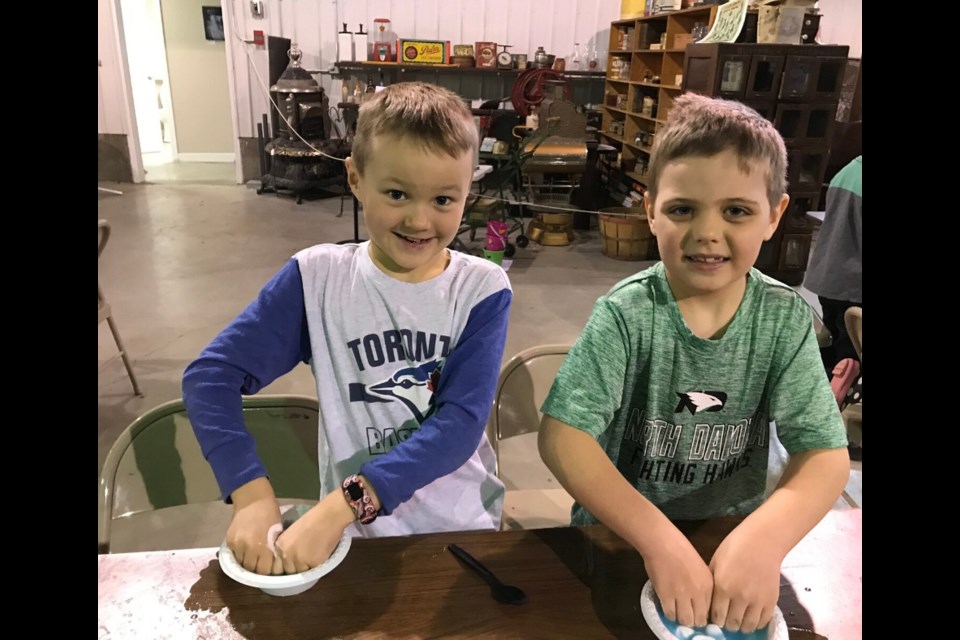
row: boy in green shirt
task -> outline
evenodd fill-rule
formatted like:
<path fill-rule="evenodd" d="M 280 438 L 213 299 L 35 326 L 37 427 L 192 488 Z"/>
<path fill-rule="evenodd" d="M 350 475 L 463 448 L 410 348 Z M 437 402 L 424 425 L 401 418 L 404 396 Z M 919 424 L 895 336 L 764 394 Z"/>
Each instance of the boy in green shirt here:
<path fill-rule="evenodd" d="M 622 281 L 597 302 L 590 320 L 562 366 L 545 405 L 539 440 L 543 460 L 576 500 L 573 524 L 603 522 L 640 552 L 666 615 L 686 626 L 702 626 L 711 621 L 730 630 L 752 631 L 768 624 L 779 595 L 779 569 L 785 554 L 825 515 L 844 488 L 850 470 L 844 428 L 820 359 L 809 307 L 795 291 L 753 269 L 763 241 L 771 239 L 787 206 L 785 145 L 773 125 L 742 104 L 689 94 L 679 97 L 654 145 L 645 204 L 649 225 L 658 242 L 662 262 Z M 707 518 L 734 513 L 747 516 L 727 537 L 707 565 L 671 520 Z M 764 496 L 771 421 L 777 422 L 777 436 L 791 457 L 777 488 Z"/>

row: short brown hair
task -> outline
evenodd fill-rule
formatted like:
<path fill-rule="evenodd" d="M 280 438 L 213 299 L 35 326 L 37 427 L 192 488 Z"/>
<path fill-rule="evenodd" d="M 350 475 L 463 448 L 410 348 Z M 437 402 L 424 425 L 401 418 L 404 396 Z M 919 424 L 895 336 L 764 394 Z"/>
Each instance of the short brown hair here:
<path fill-rule="evenodd" d="M 466 152 L 476 153 L 478 146 L 478 134 L 472 114 L 461 97 L 451 91 L 440 86 L 421 82 L 402 82 L 387 87 L 363 103 L 359 111 L 357 129 L 352 146 L 351 155 L 358 172 L 362 174 L 369 157 L 372 140 L 377 136 L 388 135 L 413 138 L 432 150 L 445 153 L 455 158 Z"/>
<path fill-rule="evenodd" d="M 768 160 L 767 192 L 771 205 L 775 207 L 786 190 L 787 153 L 783 139 L 773 125 L 754 110 L 741 103 L 688 93 L 678 97 L 670 111 L 666 125 L 656 135 L 651 155 L 648 189 L 650 198 L 655 198 L 659 178 L 668 163 L 684 157 L 711 157 L 727 150 L 733 150 L 740 159 L 740 170 L 749 171 L 748 161 Z"/>

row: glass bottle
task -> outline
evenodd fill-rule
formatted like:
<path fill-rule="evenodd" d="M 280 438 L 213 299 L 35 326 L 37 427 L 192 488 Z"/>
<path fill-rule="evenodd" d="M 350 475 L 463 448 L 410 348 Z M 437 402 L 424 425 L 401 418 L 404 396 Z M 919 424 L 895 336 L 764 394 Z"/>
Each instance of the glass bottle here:
<path fill-rule="evenodd" d="M 366 86 L 365 91 L 363 97 L 363 101 L 365 102 L 373 97 L 376 91 L 376 87 L 375 86 L 372 78 L 368 77 Z"/>
<path fill-rule="evenodd" d="M 363 86 L 360 80 L 358 78 L 355 82 L 353 91 L 354 101 L 357 104 L 361 104 L 363 95 Z"/>
<path fill-rule="evenodd" d="M 600 67 L 599 58 L 595 42 L 590 48 L 587 59 L 587 71 L 600 71 Z"/>
<path fill-rule="evenodd" d="M 571 59 L 571 68 L 576 71 L 582 70 L 584 66 L 583 59 L 579 43 L 575 43 L 575 45 Z"/>

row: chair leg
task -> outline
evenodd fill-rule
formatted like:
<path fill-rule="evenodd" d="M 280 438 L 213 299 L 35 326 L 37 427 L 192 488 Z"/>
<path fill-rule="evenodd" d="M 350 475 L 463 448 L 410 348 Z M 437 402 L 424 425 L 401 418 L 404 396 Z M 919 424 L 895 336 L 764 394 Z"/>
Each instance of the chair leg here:
<path fill-rule="evenodd" d="M 106 320 L 113 336 L 125 367 L 133 387 L 135 395 L 142 396 L 138 383 L 131 364 L 117 328 L 112 316 L 108 316 Z"/>

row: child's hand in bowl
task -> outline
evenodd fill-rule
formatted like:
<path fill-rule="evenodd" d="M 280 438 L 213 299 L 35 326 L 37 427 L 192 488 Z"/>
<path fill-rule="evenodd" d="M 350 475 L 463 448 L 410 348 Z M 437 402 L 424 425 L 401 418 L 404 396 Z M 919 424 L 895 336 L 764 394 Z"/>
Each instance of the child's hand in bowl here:
<path fill-rule="evenodd" d="M 779 596 L 781 557 L 763 537 L 751 536 L 739 528 L 731 532 L 721 544 L 711 560 L 710 568 L 714 576 L 714 588 L 712 602 L 711 621 L 729 630 L 747 633 L 767 627 L 776 607 Z"/>
<path fill-rule="evenodd" d="M 327 496 L 284 531 L 276 541 L 276 554 L 282 563 L 283 572 L 289 574 L 303 572 L 323 564 L 330 556 L 340 540 L 346 527 L 355 520 L 354 514 L 341 492 L 335 491 Z"/>
<path fill-rule="evenodd" d="M 278 504 L 268 480 L 262 477 L 245 484 L 231 494 L 234 506 L 234 514 L 227 532 L 226 541 L 238 563 L 246 570 L 264 575 L 282 573 L 283 569 L 282 564 L 276 560 L 269 543 L 270 529 L 280 526 L 281 516 Z"/>

